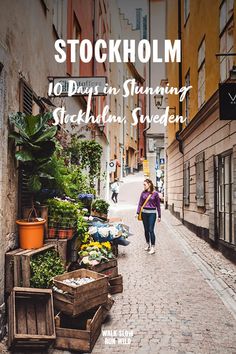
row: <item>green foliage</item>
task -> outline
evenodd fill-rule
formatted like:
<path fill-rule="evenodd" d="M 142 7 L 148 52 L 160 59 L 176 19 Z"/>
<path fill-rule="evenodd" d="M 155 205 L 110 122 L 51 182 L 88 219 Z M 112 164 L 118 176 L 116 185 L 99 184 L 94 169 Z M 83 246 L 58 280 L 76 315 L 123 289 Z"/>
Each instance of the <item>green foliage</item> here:
<path fill-rule="evenodd" d="M 56 276 L 64 273 L 64 267 L 62 262 L 60 258 L 55 250 L 49 250 L 44 253 L 37 255 L 33 257 L 30 263 L 31 269 L 31 273 L 30 286 L 36 288 L 47 288 L 51 287 L 52 283 L 52 278 Z"/>
<path fill-rule="evenodd" d="M 81 167 L 75 164 L 69 164 L 70 157 L 69 153 L 61 147 L 60 143 L 57 143 L 55 152 L 51 159 L 51 163 L 47 167 L 47 173 L 51 174 L 54 178 L 53 182 L 48 181 L 48 187 L 50 188 L 59 190 L 61 195 L 65 195 L 73 199 L 77 200 L 80 193 L 90 193 L 95 194 L 95 189 L 90 187 L 88 178 L 86 174 Z"/>
<path fill-rule="evenodd" d="M 110 204 L 105 201 L 106 200 L 101 199 L 97 199 L 93 202 L 92 206 L 92 210 L 98 212 L 98 213 L 107 214 L 108 212 L 108 211 Z"/>
<path fill-rule="evenodd" d="M 80 167 L 88 172 L 89 182 L 90 187 L 93 188 L 95 184 L 95 179 L 99 177 L 100 173 L 100 168 L 102 152 L 102 147 L 99 143 L 94 140 L 80 140 L 73 136 L 71 145 L 69 149 L 71 156 L 72 163 L 79 165 Z"/>
<path fill-rule="evenodd" d="M 17 146 L 21 149 L 15 153 L 15 157 L 22 165 L 25 173 L 28 178 L 28 189 L 33 193 L 38 192 L 42 187 L 43 180 L 52 179 L 53 175 L 47 173 L 48 165 L 50 164 L 52 156 L 55 150 L 55 143 L 54 138 L 57 132 L 57 126 L 48 126 L 48 121 L 52 118 L 52 114 L 48 113 L 41 115 L 25 115 L 24 113 L 18 112 L 19 113 L 9 115 L 9 121 L 18 130 L 8 136 L 14 140 Z"/>
<path fill-rule="evenodd" d="M 87 232 L 88 230 L 88 224 L 86 220 L 84 218 L 83 213 L 79 214 L 78 213 L 77 220 L 77 229 L 79 237 L 84 243 L 87 238 L 88 236 Z"/>
<path fill-rule="evenodd" d="M 53 224 L 57 223 L 61 226 L 65 226 L 68 228 L 75 228 L 77 224 L 78 212 L 78 208 L 82 207 L 79 203 L 75 204 L 69 201 L 63 200 L 58 199 L 60 198 L 55 198 L 53 199 L 48 199 L 47 202 L 48 207 L 49 223 Z"/>

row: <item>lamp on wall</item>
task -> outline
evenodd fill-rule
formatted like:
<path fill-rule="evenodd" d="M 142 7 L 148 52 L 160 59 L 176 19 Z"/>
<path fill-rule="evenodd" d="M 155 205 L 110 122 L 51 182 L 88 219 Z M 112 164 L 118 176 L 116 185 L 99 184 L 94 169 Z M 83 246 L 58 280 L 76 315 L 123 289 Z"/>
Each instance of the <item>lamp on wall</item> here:
<path fill-rule="evenodd" d="M 166 110 L 167 107 L 162 107 L 163 100 L 164 96 L 162 94 L 158 94 L 154 96 L 155 106 L 159 109 Z M 169 110 L 173 110 L 174 111 L 174 115 L 176 115 L 176 107 L 169 107 Z"/>
<path fill-rule="evenodd" d="M 164 96 L 160 94 L 156 94 L 154 97 L 155 105 L 156 107 L 160 108 L 162 105 Z"/>

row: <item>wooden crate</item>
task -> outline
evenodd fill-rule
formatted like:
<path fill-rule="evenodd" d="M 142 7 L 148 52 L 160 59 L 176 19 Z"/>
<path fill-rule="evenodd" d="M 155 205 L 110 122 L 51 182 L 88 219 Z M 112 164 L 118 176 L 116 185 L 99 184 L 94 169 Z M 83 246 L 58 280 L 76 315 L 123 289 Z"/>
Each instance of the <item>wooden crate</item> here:
<path fill-rule="evenodd" d="M 103 307 L 101 305 L 97 310 L 90 311 L 75 318 L 69 316 L 61 313 L 57 315 L 55 320 L 56 324 L 56 337 L 55 348 L 60 349 L 76 351 L 91 352 L 101 332 L 101 326 L 103 321 L 104 311 Z"/>
<path fill-rule="evenodd" d="M 101 274 L 107 275 L 110 278 L 108 279 L 118 276 L 118 268 L 117 261 L 116 259 L 112 259 L 105 263 L 99 264 L 90 268 L 92 270 Z"/>
<path fill-rule="evenodd" d="M 80 269 L 54 277 L 53 280 L 54 285 L 59 289 L 67 293 L 62 293 L 55 291 L 53 292 L 54 300 L 54 304 L 55 308 L 63 313 L 67 314 L 71 316 L 77 316 L 82 313 L 106 303 L 108 298 L 108 277 L 102 274 L 85 269 Z M 81 278 L 84 277 L 91 277 L 95 279 L 95 280 L 87 284 L 82 285 L 78 286 L 70 286 L 63 283 L 63 280 L 67 279 L 76 278 Z"/>
<path fill-rule="evenodd" d="M 103 305 L 95 309 L 82 314 L 75 318 L 60 313 L 55 317 L 56 331 L 56 337 L 55 348 L 60 349 L 79 351 L 87 352 L 91 352 L 99 335 L 101 331 L 101 327 L 114 303 L 114 300 L 109 293 L 107 302 Z"/>
<path fill-rule="evenodd" d="M 5 258 L 6 269 L 5 284 L 6 293 L 10 293 L 14 286 L 17 287 L 30 287 L 30 276 L 31 278 L 30 263 L 31 259 L 36 255 L 40 254 L 47 251 L 51 249 L 55 249 L 54 245 L 48 244 L 50 245 L 45 245 L 41 248 L 33 250 L 27 250 L 17 249 L 6 253 Z"/>
<path fill-rule="evenodd" d="M 109 279 L 109 293 L 111 294 L 122 293 L 123 291 L 123 279 L 122 275 L 117 275 L 119 276 Z"/>
<path fill-rule="evenodd" d="M 54 320 L 52 291 L 48 289 L 43 289 L 21 288 L 15 287 L 12 292 L 8 300 L 8 320 L 9 324 L 8 335 L 8 346 L 13 349 L 23 348 L 25 349 L 29 349 L 33 348 L 39 350 L 48 348 L 55 340 L 56 337 Z"/>
<path fill-rule="evenodd" d="M 46 239 L 45 242 L 46 245 L 53 245 L 58 253 L 64 264 L 65 266 L 67 262 L 67 254 L 68 240 L 66 239 Z"/>

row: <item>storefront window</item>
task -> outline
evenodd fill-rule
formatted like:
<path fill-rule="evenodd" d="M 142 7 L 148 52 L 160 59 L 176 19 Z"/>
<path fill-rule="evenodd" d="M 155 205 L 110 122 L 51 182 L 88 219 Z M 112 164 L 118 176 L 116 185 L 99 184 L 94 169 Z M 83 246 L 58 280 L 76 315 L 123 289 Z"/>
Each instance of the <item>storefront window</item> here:
<path fill-rule="evenodd" d="M 235 243 L 234 236 L 234 222 L 233 217 L 234 219 L 232 204 L 233 182 L 233 161 L 232 154 L 228 154 L 220 157 L 219 160 L 219 238 L 226 242 L 234 244 Z"/>

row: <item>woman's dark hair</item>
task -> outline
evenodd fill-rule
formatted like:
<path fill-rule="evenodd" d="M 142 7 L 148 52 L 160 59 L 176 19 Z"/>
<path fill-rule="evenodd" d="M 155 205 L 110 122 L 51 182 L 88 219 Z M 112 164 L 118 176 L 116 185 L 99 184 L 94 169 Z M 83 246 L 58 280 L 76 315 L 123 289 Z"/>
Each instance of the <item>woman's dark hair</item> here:
<path fill-rule="evenodd" d="M 149 187 L 151 192 L 155 191 L 154 190 L 154 186 L 153 183 L 150 179 L 146 179 L 143 181 L 147 183 L 151 186 Z"/>

